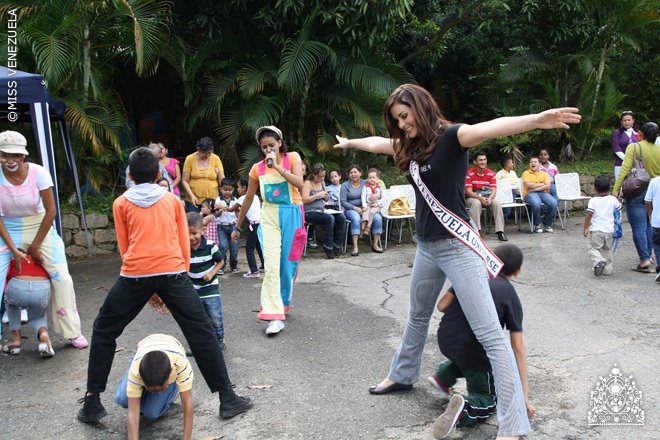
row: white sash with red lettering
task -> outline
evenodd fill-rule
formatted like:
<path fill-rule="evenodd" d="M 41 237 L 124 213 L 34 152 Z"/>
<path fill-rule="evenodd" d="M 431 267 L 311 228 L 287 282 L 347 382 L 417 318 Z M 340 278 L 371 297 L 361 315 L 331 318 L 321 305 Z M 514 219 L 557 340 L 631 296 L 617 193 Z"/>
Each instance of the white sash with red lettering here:
<path fill-rule="evenodd" d="M 446 208 L 438 201 L 423 182 L 419 173 L 419 166 L 416 161 L 411 160 L 409 168 L 410 174 L 427 204 L 440 223 L 455 237 L 477 254 L 484 261 L 487 270 L 492 277 L 496 277 L 500 271 L 503 264 L 499 258 L 494 254 L 482 240 L 478 233 L 467 223 L 462 219 Z"/>

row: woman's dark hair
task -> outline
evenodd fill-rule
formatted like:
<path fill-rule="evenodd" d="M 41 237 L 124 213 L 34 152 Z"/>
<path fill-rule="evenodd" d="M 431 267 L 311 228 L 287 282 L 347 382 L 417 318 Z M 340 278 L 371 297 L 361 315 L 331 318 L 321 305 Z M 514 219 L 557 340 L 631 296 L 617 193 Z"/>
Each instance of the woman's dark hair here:
<path fill-rule="evenodd" d="M 349 165 L 346 170 L 347 176 L 348 176 L 351 170 L 355 168 L 356 169 L 361 173 L 362 171 L 361 167 L 356 163 L 352 163 L 354 164 Z"/>
<path fill-rule="evenodd" d="M 242 178 L 239 180 L 239 184 L 242 186 L 247 188 L 249 183 L 247 178 Z"/>
<path fill-rule="evenodd" d="M 504 155 L 500 160 L 500 164 L 503 169 L 509 160 L 513 160 L 513 158 L 512 156 L 507 154 L 508 155 Z"/>
<path fill-rule="evenodd" d="M 283 154 L 288 152 L 287 147 L 285 141 L 281 138 L 279 134 L 274 131 L 266 129 L 260 132 L 258 137 L 258 141 L 266 137 L 271 137 L 278 141 L 281 141 L 281 145 L 279 149 L 279 153 Z M 262 158 L 265 158 L 265 154 L 259 145 L 259 151 Z"/>
<path fill-rule="evenodd" d="M 209 137 L 203 137 L 196 142 L 196 149 L 200 151 L 209 152 L 213 152 L 214 148 L 213 142 L 211 138 Z"/>
<path fill-rule="evenodd" d="M 308 180 L 312 180 L 314 176 L 318 176 L 320 175 L 322 171 L 326 171 L 324 165 L 320 163 L 315 163 L 311 169 L 311 172 L 308 178 Z"/>
<path fill-rule="evenodd" d="M 513 244 L 504 244 L 497 247 L 494 252 L 497 257 L 502 261 L 503 265 L 501 273 L 505 275 L 511 275 L 518 271 L 521 267 L 523 262 L 523 254 L 520 248 Z"/>
<path fill-rule="evenodd" d="M 642 126 L 640 130 L 644 137 L 644 139 L 651 143 L 654 143 L 659 133 L 659 129 L 658 125 L 654 122 L 647 122 Z"/>
<path fill-rule="evenodd" d="M 157 350 L 155 351 L 150 351 L 141 358 L 139 369 L 140 377 L 146 387 L 156 387 L 165 385 L 169 378 L 172 369 L 169 357 L 162 351 Z"/>
<path fill-rule="evenodd" d="M 633 119 L 635 119 L 635 116 L 633 112 L 631 111 L 625 111 L 621 113 L 619 120 L 620 120 L 625 116 L 632 116 Z"/>
<path fill-rule="evenodd" d="M 384 107 L 384 120 L 390 138 L 394 143 L 395 163 L 401 172 L 407 172 L 411 161 L 424 162 L 429 159 L 435 148 L 438 139 L 450 123 L 441 112 L 436 102 L 427 90 L 414 84 L 404 84 L 393 91 L 387 100 Z M 402 104 L 408 106 L 413 114 L 417 131 L 416 137 L 412 139 L 407 138 L 405 132 L 398 127 L 397 121 L 391 114 L 391 108 L 396 104 Z"/>
<path fill-rule="evenodd" d="M 601 176 L 597 176 L 594 182 L 594 188 L 595 188 L 597 192 L 604 193 L 608 192 L 610 188 L 610 179 L 608 176 L 604 175 L 599 175 Z"/>
<path fill-rule="evenodd" d="M 151 149 L 147 147 L 140 147 L 131 153 L 128 160 L 129 171 L 133 179 L 136 184 L 151 183 L 155 181 L 159 168 L 158 158 L 155 157 Z"/>

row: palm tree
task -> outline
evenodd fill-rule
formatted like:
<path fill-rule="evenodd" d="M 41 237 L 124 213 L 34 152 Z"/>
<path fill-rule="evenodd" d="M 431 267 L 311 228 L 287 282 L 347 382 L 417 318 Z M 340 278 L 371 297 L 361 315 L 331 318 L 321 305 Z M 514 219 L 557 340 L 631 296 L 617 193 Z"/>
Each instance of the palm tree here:
<path fill-rule="evenodd" d="M 53 0 L 33 1 L 9 0 L 0 7 L 0 17 L 13 9 L 20 15 L 19 40 L 20 52 L 26 59 L 24 64 L 43 75 L 50 92 L 67 104 L 66 117 L 76 141 L 78 155 L 86 160 L 85 173 L 96 187 L 108 182 L 109 174 L 107 165 L 111 158 L 121 157 L 120 136 L 128 131 L 124 107 L 111 82 L 113 76 L 122 65 L 132 66 L 138 76 L 145 77 L 156 73 L 163 48 L 168 44 L 171 24 L 170 2 L 153 0 Z M 8 38 L 0 38 L 6 44 Z"/>

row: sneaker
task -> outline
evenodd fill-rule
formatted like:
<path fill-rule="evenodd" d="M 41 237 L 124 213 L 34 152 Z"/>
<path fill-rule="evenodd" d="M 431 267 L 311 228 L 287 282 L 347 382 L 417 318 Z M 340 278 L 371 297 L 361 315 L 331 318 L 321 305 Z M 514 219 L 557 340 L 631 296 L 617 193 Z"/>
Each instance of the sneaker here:
<path fill-rule="evenodd" d="M 83 403 L 83 407 L 79 411 L 77 417 L 80 422 L 85 423 L 96 423 L 100 421 L 100 419 L 106 416 L 107 412 L 101 403 L 99 394 L 91 394 L 93 395 L 88 395 L 78 400 L 78 403 Z"/>
<path fill-rule="evenodd" d="M 224 275 L 225 272 L 224 269 L 220 269 L 217 274 L 218 275 Z"/>
<path fill-rule="evenodd" d="M 603 271 L 605 266 L 605 262 L 604 261 L 598 262 L 594 268 L 594 275 L 598 277 L 602 275 L 603 275 Z"/>
<path fill-rule="evenodd" d="M 2 317 L 2 322 L 3 324 L 7 324 L 9 323 L 9 319 L 6 310 Z"/>
<path fill-rule="evenodd" d="M 265 269 L 262 265 L 261 267 L 259 267 L 258 271 L 261 273 L 265 273 Z"/>
<path fill-rule="evenodd" d="M 237 273 L 239 272 L 238 268 L 232 268 L 231 271 L 232 275 L 233 273 Z"/>
<path fill-rule="evenodd" d="M 655 280 L 656 283 L 660 283 L 660 272 L 658 273 L 657 274 Z"/>
<path fill-rule="evenodd" d="M 307 246 L 312 249 L 314 249 L 318 248 L 318 247 L 317 243 L 313 240 L 309 239 L 308 242 Z"/>
<path fill-rule="evenodd" d="M 244 274 L 243 275 L 244 278 L 260 278 L 260 272 L 258 271 L 254 271 L 256 272 L 248 272 Z"/>
<path fill-rule="evenodd" d="M 543 231 L 544 230 L 540 227 L 542 226 L 535 226 L 534 229 L 534 233 L 542 233 Z"/>
<path fill-rule="evenodd" d="M 218 342 L 221 350 L 224 350 L 226 345 L 225 343 L 225 339 L 223 336 L 222 338 L 218 338 Z"/>
<path fill-rule="evenodd" d="M 284 322 L 280 320 L 271 320 L 265 332 L 268 335 L 272 335 L 277 334 L 283 330 L 285 326 Z"/>
<path fill-rule="evenodd" d="M 221 402 L 219 411 L 221 418 L 226 419 L 231 418 L 248 410 L 254 405 L 250 397 L 244 396 L 240 396 L 236 395 L 234 399 L 228 402 L 223 403 Z"/>
<path fill-rule="evenodd" d="M 81 335 L 77 337 L 69 339 L 70 344 L 75 348 L 79 349 L 83 349 L 88 347 L 88 342 L 84 336 L 82 335 Z"/>
<path fill-rule="evenodd" d="M 24 324 L 28 322 L 28 313 L 26 309 L 21 309 L 21 315 L 20 313 L 21 319 L 21 324 Z"/>
<path fill-rule="evenodd" d="M 552 227 L 548 226 L 546 226 L 545 229 L 546 232 L 549 233 L 553 233 L 554 231 Z"/>
<path fill-rule="evenodd" d="M 426 379 L 434 386 L 440 395 L 441 399 L 445 400 L 449 400 L 451 396 L 450 395 L 450 389 L 444 385 L 437 375 L 434 374 Z"/>
<path fill-rule="evenodd" d="M 465 402 L 462 396 L 458 394 L 454 394 L 451 398 L 444 413 L 437 418 L 433 426 L 433 432 L 434 438 L 439 439 L 447 437 L 455 427 L 461 417 Z"/>

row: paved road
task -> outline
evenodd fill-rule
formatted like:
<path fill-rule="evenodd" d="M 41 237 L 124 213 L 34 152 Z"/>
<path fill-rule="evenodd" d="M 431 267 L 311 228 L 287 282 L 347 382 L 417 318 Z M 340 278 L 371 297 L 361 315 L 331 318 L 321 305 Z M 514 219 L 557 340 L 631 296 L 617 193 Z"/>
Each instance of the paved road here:
<path fill-rule="evenodd" d="M 282 335 L 268 339 L 264 334 L 265 324 L 256 319 L 260 280 L 248 280 L 239 275 L 226 275 L 221 279 L 227 340 L 226 359 L 238 392 L 254 397 L 255 409 L 230 421 L 218 420 L 218 397 L 209 393 L 200 374 L 192 390 L 195 407 L 194 439 L 431 439 L 431 424 L 444 408 L 425 379 L 419 382 L 410 393 L 371 397 L 366 388 L 384 377 L 405 323 L 410 269 L 414 253 L 413 244 L 402 244 L 380 254 L 363 251 L 359 257 L 327 260 L 316 250 L 303 260 L 294 298 L 292 312 Z M 659 289 L 652 276 L 630 271 L 635 262 L 635 253 L 627 223 L 623 245 L 617 251 L 614 276 L 595 278 L 589 268 L 586 239 L 581 237 L 581 217 L 572 217 L 566 231 L 534 235 L 508 227 L 509 240 L 525 250 L 524 271 L 515 284 L 525 310 L 524 326 L 530 365 L 530 395 L 538 410 L 529 439 L 660 439 L 660 416 L 657 411 L 660 386 L 657 364 L 660 357 Z M 113 404 L 111 391 L 126 367 L 131 350 L 139 339 L 153 332 L 165 332 L 183 338 L 173 320 L 145 309 L 119 339 L 108 391 L 102 396 L 109 414 L 98 427 L 83 425 L 74 419 L 84 390 L 88 351 L 64 347 L 62 339 L 55 339 L 56 358 L 44 361 L 38 357 L 31 330 L 25 330 L 24 351 L 20 356 L 0 356 L 0 411 L 2 439 L 124 439 L 126 411 Z M 615 362 L 627 376 L 632 375 L 642 395 L 646 418 L 644 426 L 587 426 L 590 394 L 601 376 L 607 376 Z M 90 337 L 92 321 L 104 297 L 117 275 L 120 263 L 117 256 L 70 262 L 85 332 Z M 142 439 L 175 439 L 180 437 L 182 412 L 177 403 L 170 414 L 160 421 L 142 424 Z M 434 316 L 423 358 L 423 375 L 429 375 L 440 357 L 434 337 L 439 316 Z M 497 433 L 494 419 L 473 429 L 459 430 L 452 438 L 493 439 Z M 496 246 L 495 235 L 486 235 L 486 242 Z M 241 249 L 240 269 L 247 269 Z"/>

